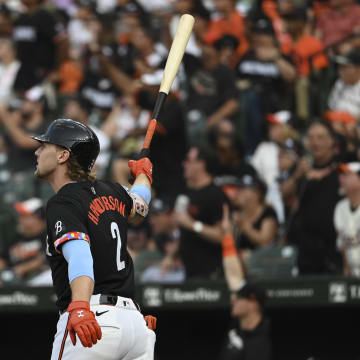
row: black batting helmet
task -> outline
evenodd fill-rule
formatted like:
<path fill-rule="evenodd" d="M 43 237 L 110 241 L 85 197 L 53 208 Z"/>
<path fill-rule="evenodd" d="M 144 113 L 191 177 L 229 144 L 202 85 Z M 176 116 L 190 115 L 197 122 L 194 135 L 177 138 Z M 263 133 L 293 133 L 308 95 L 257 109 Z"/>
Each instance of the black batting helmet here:
<path fill-rule="evenodd" d="M 86 172 L 90 172 L 100 151 L 99 141 L 94 131 L 87 126 L 79 122 L 69 119 L 57 119 L 50 124 L 50 125 L 44 135 L 32 136 L 32 138 L 42 143 L 49 143 L 63 147 L 73 154 L 81 168 Z"/>

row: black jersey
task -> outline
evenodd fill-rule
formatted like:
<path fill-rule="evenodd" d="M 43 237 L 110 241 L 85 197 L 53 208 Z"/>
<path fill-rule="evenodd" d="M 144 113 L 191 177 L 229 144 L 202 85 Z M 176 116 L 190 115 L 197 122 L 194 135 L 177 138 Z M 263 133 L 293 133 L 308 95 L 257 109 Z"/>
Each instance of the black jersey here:
<path fill-rule="evenodd" d="M 120 184 L 104 181 L 97 181 L 93 183 L 87 182 L 70 183 L 63 186 L 47 203 L 47 248 L 46 253 L 50 264 L 55 292 L 58 298 L 57 305 L 60 311 L 65 310 L 71 301 L 71 291 L 68 276 L 68 264 L 61 252 L 61 247 L 67 240 L 85 240 L 89 242 L 94 264 L 94 273 L 95 283 L 94 294 L 108 294 L 133 298 L 135 290 L 134 281 L 134 269 L 131 257 L 127 250 L 127 220 L 133 205 L 132 200 L 128 193 Z"/>

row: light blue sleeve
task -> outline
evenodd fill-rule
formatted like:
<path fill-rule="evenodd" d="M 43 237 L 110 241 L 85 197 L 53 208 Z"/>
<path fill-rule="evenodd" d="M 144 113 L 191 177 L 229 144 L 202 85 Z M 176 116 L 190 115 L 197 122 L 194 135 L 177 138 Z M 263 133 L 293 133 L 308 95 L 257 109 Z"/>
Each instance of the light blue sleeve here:
<path fill-rule="evenodd" d="M 90 250 L 90 246 L 88 242 L 84 240 L 70 240 L 63 244 L 62 248 L 62 252 L 65 258 L 68 263 L 68 270 L 69 284 L 76 278 L 82 276 L 87 276 L 94 280 L 93 261 L 92 255 Z"/>
<path fill-rule="evenodd" d="M 145 185 L 141 184 L 136 184 L 131 188 L 129 192 L 140 196 L 145 200 L 147 204 L 149 204 L 151 200 L 151 192 L 149 188 Z"/>

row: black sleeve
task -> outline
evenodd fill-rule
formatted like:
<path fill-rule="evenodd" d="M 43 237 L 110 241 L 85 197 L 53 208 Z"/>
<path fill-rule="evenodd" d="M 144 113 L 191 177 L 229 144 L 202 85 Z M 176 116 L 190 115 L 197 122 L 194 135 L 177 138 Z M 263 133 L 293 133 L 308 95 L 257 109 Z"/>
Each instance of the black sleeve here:
<path fill-rule="evenodd" d="M 58 197 L 49 201 L 46 212 L 47 214 L 47 224 L 55 249 L 60 253 L 61 245 L 67 241 L 72 240 L 84 240 L 90 242 L 88 231 L 86 224 L 86 218 L 81 211 L 80 204 L 75 199 L 62 197 Z"/>
<path fill-rule="evenodd" d="M 262 218 L 263 218 L 263 220 L 267 218 L 274 218 L 277 223 L 278 221 L 277 215 L 274 209 L 270 206 L 269 206 L 265 208 Z"/>
<path fill-rule="evenodd" d="M 222 212 L 223 208 L 223 204 L 225 203 L 229 204 L 229 200 L 228 199 L 224 193 L 220 188 L 216 186 L 216 193 L 214 190 L 214 195 L 211 199 L 211 206 L 209 206 L 209 219 L 211 224 L 215 224 L 220 221 L 222 220 L 222 216 L 223 216 Z"/>

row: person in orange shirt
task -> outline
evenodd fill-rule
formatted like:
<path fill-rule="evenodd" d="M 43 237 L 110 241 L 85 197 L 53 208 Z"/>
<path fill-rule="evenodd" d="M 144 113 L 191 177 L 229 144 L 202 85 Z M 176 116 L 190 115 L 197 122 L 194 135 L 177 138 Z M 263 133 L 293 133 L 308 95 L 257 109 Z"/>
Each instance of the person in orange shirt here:
<path fill-rule="evenodd" d="M 296 66 L 298 75 L 308 77 L 312 70 L 318 71 L 328 66 L 328 61 L 324 51 L 324 45 L 320 40 L 307 33 L 306 29 L 307 21 L 307 17 L 306 10 L 302 8 L 298 8 L 292 12 L 282 16 L 285 26 L 286 32 L 292 37 L 292 43 L 287 46 L 282 48 L 282 52 L 292 58 Z"/>
<path fill-rule="evenodd" d="M 214 3 L 216 10 L 219 14 L 219 16 L 211 21 L 207 32 L 204 37 L 204 40 L 208 43 L 213 43 L 220 38 L 225 35 L 231 35 L 235 36 L 239 40 L 239 44 L 237 48 L 237 53 L 239 57 L 243 55 L 248 49 L 248 41 L 246 37 L 246 29 L 244 17 L 237 11 L 235 6 L 236 0 L 214 0 Z"/>

